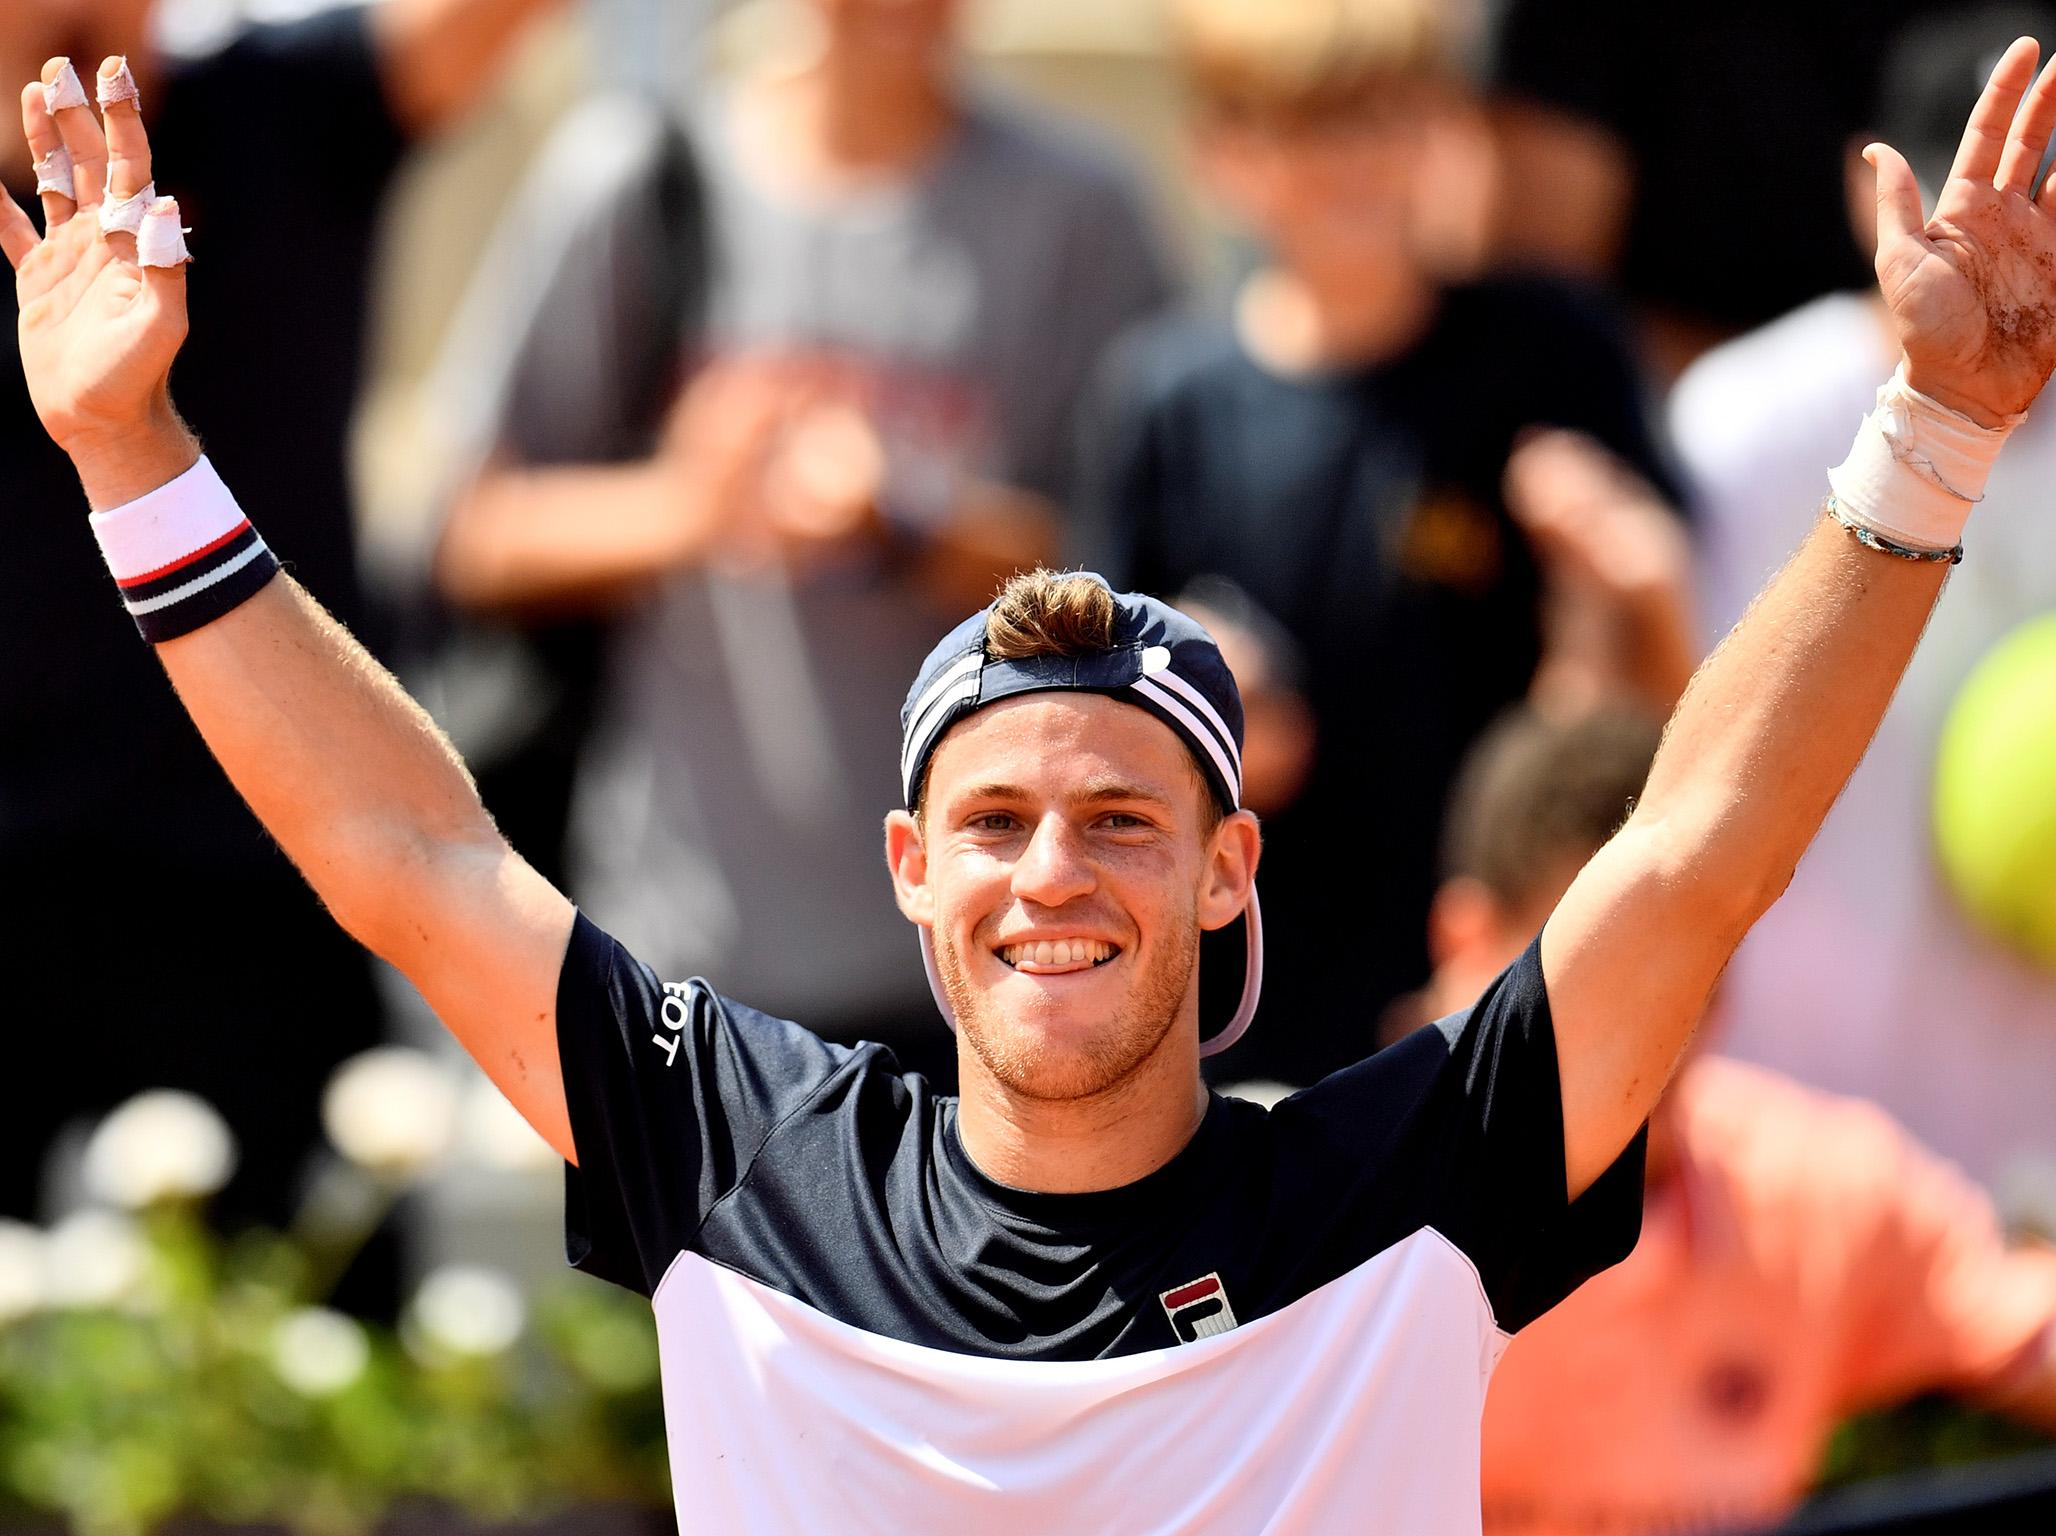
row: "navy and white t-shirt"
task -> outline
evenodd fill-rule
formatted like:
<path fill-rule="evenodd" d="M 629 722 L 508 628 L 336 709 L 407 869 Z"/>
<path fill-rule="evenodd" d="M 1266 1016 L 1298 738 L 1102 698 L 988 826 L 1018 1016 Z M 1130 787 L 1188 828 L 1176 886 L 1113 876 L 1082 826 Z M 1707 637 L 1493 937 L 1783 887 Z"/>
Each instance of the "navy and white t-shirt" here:
<path fill-rule="evenodd" d="M 1187 1148 L 1144 1180 L 1110 1191 L 1059 1196 L 1010 1189 L 981 1174 L 960 1143 L 956 1100 L 935 1095 L 879 1046 L 840 1047 L 719 996 L 700 981 L 668 986 L 581 915 L 567 954 L 557 1010 L 561 1064 L 580 1166 L 567 1172 L 567 1245 L 574 1265 L 652 1297 L 658 1323 L 672 1473 L 682 1532 L 1244 1532 L 1477 1531 L 1478 1427 L 1487 1378 L 1508 1335 L 1630 1250 L 1640 1226 L 1641 1140 L 1589 1191 L 1568 1203 L 1555 1045 L 1537 949 L 1531 947 L 1474 1006 L 1269 1109 L 1217 1096 Z"/>

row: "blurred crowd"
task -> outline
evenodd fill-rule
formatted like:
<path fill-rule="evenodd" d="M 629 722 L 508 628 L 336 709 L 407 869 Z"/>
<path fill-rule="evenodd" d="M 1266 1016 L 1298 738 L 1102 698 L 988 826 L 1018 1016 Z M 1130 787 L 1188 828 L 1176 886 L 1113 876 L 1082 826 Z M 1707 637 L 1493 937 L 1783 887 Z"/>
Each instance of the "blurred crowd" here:
<path fill-rule="evenodd" d="M 197 229 L 178 402 L 291 570 L 406 676 L 463 747 L 511 840 L 644 959 L 954 1083 L 954 1057 L 879 861 L 906 686 L 934 639 L 1023 565 L 1081 565 L 1186 606 L 1222 640 L 1245 691 L 1247 802 L 1264 817 L 1268 964 L 1258 1025 L 1214 1066 L 1220 1083 L 1287 1092 L 1466 1002 L 1523 946 L 1638 792 L 1668 708 L 1804 531 L 1895 350 L 1869 283 L 1866 141 L 1888 138 L 1935 193 L 1985 68 L 2017 34 L 2056 42 L 2056 8 L 1894 0 L 1710 7 L 1415 0 L 991 0 L 613 0 L 383 0 L 355 7 L 14 0 L 0 10 L 0 63 L 27 82 L 48 55 L 130 53 L 164 176 Z M 1653 1130 L 1642 1248 L 1510 1347 L 1487 1416 L 1486 1509 L 1493 1532 L 1680 1530 L 1776 1519 L 1805 1491 L 1833 1425 L 1865 1406 L 1947 1389 L 2056 1429 L 2056 1257 L 2019 1233 L 2056 1226 L 2056 648 L 2034 622 L 2056 612 L 2056 423 L 2035 412 L 2002 458 L 1961 567 L 1871 752 L 1782 901 L 1745 944 Z M 222 1209 L 235 1220 L 289 1221 L 324 1078 L 406 1012 L 232 796 L 107 592 L 70 477 L 7 369 L 0 390 L 11 556 L 0 567 L 0 914 L 37 1081 L 0 1122 L 0 1214 L 29 1219 L 63 1198 L 63 1132 L 143 1086 L 177 1086 L 219 1104 L 247 1148 Z M 388 441 L 351 456 L 381 318 L 413 314 L 402 410 L 366 418 Z M 503 174 L 504 196 L 408 196 L 403 171 L 435 136 Z M 0 176 L 32 206 L 19 130 L 0 113 Z M 518 133 L 503 104 L 526 91 L 547 131 Z M 1938 803 L 1937 761 L 1968 764 Z"/>

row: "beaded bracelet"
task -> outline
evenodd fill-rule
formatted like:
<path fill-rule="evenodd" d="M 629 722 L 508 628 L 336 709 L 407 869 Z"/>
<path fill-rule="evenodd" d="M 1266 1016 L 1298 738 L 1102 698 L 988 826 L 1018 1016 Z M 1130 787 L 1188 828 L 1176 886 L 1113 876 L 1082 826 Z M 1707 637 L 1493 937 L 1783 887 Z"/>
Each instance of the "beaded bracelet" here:
<path fill-rule="evenodd" d="M 1855 520 L 1844 511 L 1835 497 L 1831 494 L 1826 501 L 1826 509 L 1836 521 L 1866 547 L 1898 558 L 1916 562 L 1960 564 L 1964 557 L 1964 547 L 1960 542 L 1950 549 L 1918 549 L 1898 543 Z"/>

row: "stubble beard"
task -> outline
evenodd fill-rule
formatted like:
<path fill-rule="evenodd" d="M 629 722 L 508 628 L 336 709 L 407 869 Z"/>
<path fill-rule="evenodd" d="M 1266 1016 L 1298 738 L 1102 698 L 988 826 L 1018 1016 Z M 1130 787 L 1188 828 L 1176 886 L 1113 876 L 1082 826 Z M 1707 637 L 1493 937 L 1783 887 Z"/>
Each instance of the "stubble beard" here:
<path fill-rule="evenodd" d="M 1024 1099 L 1054 1103 L 1093 1098 L 1119 1085 L 1154 1055 L 1178 1020 L 1197 965 L 1200 935 L 1195 911 L 1187 922 L 1177 923 L 1151 966 L 1141 971 L 1107 1027 L 1093 1032 L 1079 1048 L 1055 1049 L 1032 1020 L 1012 1021 L 997 1017 L 989 997 L 971 984 L 954 945 L 938 924 L 934 937 L 937 970 L 961 1035 L 987 1073 L 1004 1089 Z"/>

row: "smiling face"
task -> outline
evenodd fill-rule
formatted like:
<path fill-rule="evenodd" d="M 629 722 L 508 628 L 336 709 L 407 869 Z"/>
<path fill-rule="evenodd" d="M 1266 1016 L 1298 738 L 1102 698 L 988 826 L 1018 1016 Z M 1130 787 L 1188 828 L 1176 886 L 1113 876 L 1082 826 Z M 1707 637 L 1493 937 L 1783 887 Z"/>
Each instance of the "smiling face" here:
<path fill-rule="evenodd" d="M 950 730 L 929 764 L 922 818 L 896 813 L 888 820 L 888 854 L 902 911 L 932 931 L 937 968 L 967 1050 L 966 1092 L 979 1071 L 1010 1094 L 1038 1101 L 1080 1100 L 1106 1093 L 1154 1064 L 1191 1061 L 1170 1078 L 1197 1078 L 1197 965 L 1200 933 L 1232 922 L 1246 904 L 1259 851 L 1255 819 L 1245 811 L 1220 819 L 1187 749 L 1169 728 L 1142 709 L 1105 696 L 1070 692 L 1030 694 L 985 708 Z"/>

